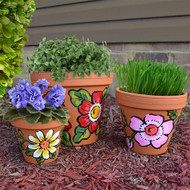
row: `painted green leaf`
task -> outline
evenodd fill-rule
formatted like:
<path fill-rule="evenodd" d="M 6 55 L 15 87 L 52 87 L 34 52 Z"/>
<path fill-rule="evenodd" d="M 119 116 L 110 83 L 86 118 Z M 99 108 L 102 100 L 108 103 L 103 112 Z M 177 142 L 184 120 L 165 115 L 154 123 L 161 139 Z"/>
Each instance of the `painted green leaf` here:
<path fill-rule="evenodd" d="M 87 140 L 90 136 L 91 134 L 88 129 L 89 128 L 83 128 L 85 127 L 78 126 L 77 128 L 76 126 L 74 140 L 75 143 L 79 143 L 83 140 Z"/>
<path fill-rule="evenodd" d="M 34 155 L 33 154 L 35 150 L 31 149 L 29 149 L 28 146 L 25 152 L 26 155 L 30 157 Z"/>
<path fill-rule="evenodd" d="M 23 133 L 19 128 L 17 132 L 18 134 L 18 136 L 23 137 Z"/>
<path fill-rule="evenodd" d="M 107 94 L 108 88 L 105 88 L 103 91 L 103 101 L 105 99 Z"/>
<path fill-rule="evenodd" d="M 85 89 L 76 90 L 72 89 L 74 90 L 70 90 L 69 92 L 70 98 L 71 96 L 71 101 L 73 105 L 73 106 L 78 107 L 80 104 L 81 106 L 82 101 L 85 100 L 92 102 L 91 101 L 91 96 L 88 91 L 84 90 Z"/>
<path fill-rule="evenodd" d="M 18 113 L 17 109 L 12 109 L 8 111 L 8 113 L 7 111 L 3 117 L 3 119 L 7 121 L 11 121 L 22 117 L 18 114 Z"/>
<path fill-rule="evenodd" d="M 49 158 L 51 159 L 55 159 L 56 153 L 56 152 L 53 153 L 49 152 Z"/>
<path fill-rule="evenodd" d="M 121 110 L 121 113 L 124 120 L 124 127 L 128 126 L 129 127 L 130 127 L 127 121 L 127 118 L 123 110 Z"/>
<path fill-rule="evenodd" d="M 73 146 L 71 142 L 71 138 L 70 134 L 66 131 L 63 130 L 62 133 L 61 138 L 61 142 L 66 146 Z"/>
<path fill-rule="evenodd" d="M 43 157 L 41 156 L 38 158 L 36 158 L 37 163 L 40 164 L 44 162 L 45 161 Z"/>
<path fill-rule="evenodd" d="M 167 111 L 167 114 L 171 120 L 175 120 L 178 116 L 178 112 L 174 110 L 169 110 L 171 111 Z"/>
<path fill-rule="evenodd" d="M 40 113 L 37 113 L 33 114 L 29 115 L 31 116 L 26 116 L 24 119 L 25 121 L 31 124 L 37 123 L 39 119 L 41 116 L 41 114 Z"/>
<path fill-rule="evenodd" d="M 100 127 L 98 125 L 98 127 L 95 134 L 98 135 L 99 133 Z"/>
<path fill-rule="evenodd" d="M 27 110 L 26 108 L 20 108 L 19 110 L 18 108 L 18 113 L 21 117 L 25 117 L 30 115 L 30 114 Z"/>
<path fill-rule="evenodd" d="M 25 149 L 24 142 L 23 140 L 21 143 L 20 141 L 20 146 L 21 150 L 24 150 Z"/>

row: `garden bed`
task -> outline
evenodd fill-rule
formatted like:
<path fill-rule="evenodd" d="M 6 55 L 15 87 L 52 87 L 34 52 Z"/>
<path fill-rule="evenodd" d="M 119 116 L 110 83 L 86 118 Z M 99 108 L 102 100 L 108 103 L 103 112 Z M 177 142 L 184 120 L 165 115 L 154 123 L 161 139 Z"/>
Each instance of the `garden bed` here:
<path fill-rule="evenodd" d="M 15 129 L 10 126 L 9 122 L 4 122 L 0 116 L 0 189 L 67 189 L 71 190 L 90 189 L 96 190 L 97 189 L 146 189 L 183 189 L 185 190 L 189 188 L 190 180 L 190 143 L 189 139 L 190 129 L 190 121 L 188 113 L 183 113 L 171 142 L 168 152 L 159 156 L 148 156 L 130 152 L 127 148 L 125 142 L 125 133 L 122 124 L 118 105 L 110 95 L 107 97 L 103 116 L 101 124 L 100 137 L 98 141 L 91 145 L 79 147 L 67 147 L 61 146 L 58 158 L 55 162 L 45 165 L 38 166 L 26 163 L 20 151 Z"/>

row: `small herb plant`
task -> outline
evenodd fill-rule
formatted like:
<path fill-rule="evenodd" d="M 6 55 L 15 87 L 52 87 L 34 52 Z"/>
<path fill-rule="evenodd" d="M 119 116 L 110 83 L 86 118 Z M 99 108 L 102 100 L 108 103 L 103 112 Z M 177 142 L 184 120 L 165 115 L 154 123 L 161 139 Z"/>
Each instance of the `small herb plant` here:
<path fill-rule="evenodd" d="M 21 118 L 24 118 L 25 121 L 31 124 L 39 123 L 43 124 L 47 124 L 48 123 L 52 120 L 58 120 L 61 124 L 66 125 L 68 125 L 67 119 L 69 118 L 68 109 L 62 106 L 63 103 L 65 98 L 65 92 L 66 90 L 60 85 L 56 85 L 51 88 L 50 88 L 48 93 L 44 95 L 42 93 L 48 88 L 48 84 L 47 80 L 43 79 L 37 81 L 34 85 L 35 86 L 29 86 L 29 84 L 27 80 L 20 80 L 17 86 L 9 90 L 8 93 L 11 99 L 11 102 L 14 107 L 8 111 L 4 114 L 4 120 L 10 121 Z"/>
<path fill-rule="evenodd" d="M 127 92 L 136 93 L 141 94 L 166 96 L 175 95 L 182 95 L 185 90 L 186 92 L 189 82 L 190 84 L 190 74 L 186 74 L 185 69 L 173 63 L 164 64 L 164 62 L 158 63 L 156 60 L 155 62 L 144 59 L 139 58 L 138 60 L 132 59 L 134 60 L 128 60 L 127 64 L 119 64 L 114 66 L 116 77 L 118 82 L 119 90 Z"/>
<path fill-rule="evenodd" d="M 84 74 L 89 75 L 93 72 L 99 76 L 103 74 L 110 76 L 110 72 L 112 69 L 112 65 L 111 67 L 112 60 L 110 57 L 110 51 L 105 45 L 99 46 L 95 42 L 85 41 L 79 42 L 79 40 L 74 37 L 65 37 L 65 40 L 54 40 L 46 41 L 45 37 L 39 44 L 38 50 L 36 49 L 34 54 L 30 57 L 28 65 L 27 64 L 29 73 L 36 71 L 40 72 L 43 71 L 48 72 L 52 72 L 52 81 L 63 81 L 66 76 L 67 78 L 67 73 L 73 71 L 72 75 L 74 79 L 78 74 L 79 77 L 84 78 Z"/>
<path fill-rule="evenodd" d="M 29 26 L 31 19 L 30 13 L 35 12 L 35 4 L 34 0 L 0 0 L 0 98 L 5 94 L 5 90 L 8 85 L 12 86 L 12 84 L 15 74 L 21 74 L 22 70 L 20 67 L 23 61 L 22 57 L 23 55 L 21 50 L 24 46 L 26 41 L 27 41 L 28 37 L 25 33 L 28 26 Z"/>

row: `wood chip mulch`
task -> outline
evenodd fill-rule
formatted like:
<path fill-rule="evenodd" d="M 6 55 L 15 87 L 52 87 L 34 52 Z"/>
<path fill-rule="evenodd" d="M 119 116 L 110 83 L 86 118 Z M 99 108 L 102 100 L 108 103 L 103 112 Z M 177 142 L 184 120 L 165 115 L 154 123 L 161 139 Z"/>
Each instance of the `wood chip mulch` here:
<path fill-rule="evenodd" d="M 101 127 L 99 140 L 95 144 L 79 147 L 67 147 L 61 146 L 58 158 L 55 162 L 40 166 L 31 164 L 25 162 L 20 150 L 15 130 L 8 122 L 4 122 L 0 117 L 0 190 L 9 189 L 13 190 L 20 189 L 39 189 L 45 190 L 49 189 L 88 190 L 106 190 L 139 189 L 143 190 L 154 189 L 156 190 L 175 189 L 185 190 L 190 189 L 190 142 L 189 138 L 190 130 L 190 119 L 180 120 L 169 148 L 168 152 L 162 155 L 156 156 L 150 156 L 137 154 L 129 151 L 126 146 L 125 141 L 125 135 L 121 120 L 118 104 L 115 102 L 115 98 L 108 96 L 106 100 L 105 108 Z"/>

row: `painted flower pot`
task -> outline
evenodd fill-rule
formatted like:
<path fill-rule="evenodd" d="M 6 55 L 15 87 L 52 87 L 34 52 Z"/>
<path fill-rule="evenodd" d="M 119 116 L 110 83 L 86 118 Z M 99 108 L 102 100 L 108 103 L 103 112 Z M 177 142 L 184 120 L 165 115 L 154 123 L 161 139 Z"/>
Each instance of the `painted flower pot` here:
<path fill-rule="evenodd" d="M 67 78 L 62 82 L 56 82 L 51 80 L 51 72 L 43 72 L 39 73 L 35 72 L 31 75 L 31 82 L 34 83 L 39 79 L 46 78 L 50 83 L 49 87 L 50 87 L 56 84 L 59 84 L 66 88 L 66 94 L 65 101 L 64 105 L 69 109 L 70 117 L 68 126 L 66 126 L 61 136 L 63 144 L 67 146 L 78 146 L 90 144 L 96 142 L 98 138 L 99 130 L 99 125 L 101 120 L 103 109 L 104 101 L 107 93 L 107 89 L 109 85 L 113 82 L 113 72 L 109 78 L 105 75 L 99 77 L 93 73 L 89 76 L 85 75 L 85 78 L 75 77 L 77 78 L 72 78 L 72 73 L 69 73 Z"/>
<path fill-rule="evenodd" d="M 61 124 L 57 121 L 51 121 L 47 124 L 41 124 L 37 123 L 32 125 L 28 123 L 23 119 L 18 119 L 10 122 L 16 128 L 23 155 L 26 161 L 31 163 L 38 164 L 43 164 L 47 163 L 52 162 L 57 158 L 59 152 L 59 148 L 61 140 L 60 135 L 63 125 Z"/>
<path fill-rule="evenodd" d="M 177 121 L 183 107 L 185 107 L 187 99 L 187 93 L 177 96 L 156 96 L 137 94 L 120 91 L 117 87 L 116 92 L 116 99 L 119 104 L 125 129 L 127 136 L 126 142 L 128 146 L 132 151 L 137 152 L 143 154 L 151 155 L 155 155 L 162 154 L 166 152 L 173 133 L 175 129 Z"/>

